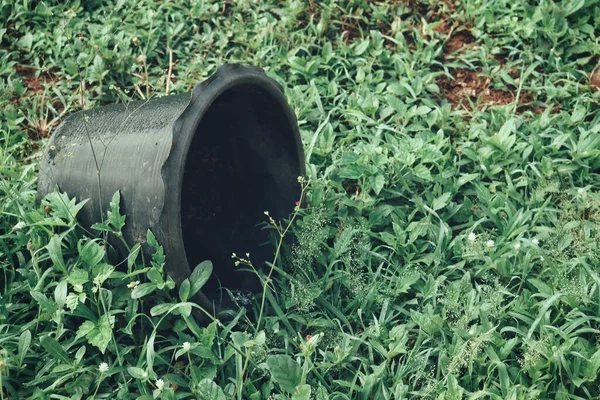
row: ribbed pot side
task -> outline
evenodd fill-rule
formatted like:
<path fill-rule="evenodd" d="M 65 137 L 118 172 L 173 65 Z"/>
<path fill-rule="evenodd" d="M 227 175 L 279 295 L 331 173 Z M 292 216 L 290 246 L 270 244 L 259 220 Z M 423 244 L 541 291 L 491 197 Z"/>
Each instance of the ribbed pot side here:
<path fill-rule="evenodd" d="M 42 160 L 38 181 L 38 197 L 42 198 L 56 187 L 79 200 L 90 199 L 79 214 L 79 221 L 86 229 L 106 215 L 112 195 L 118 190 L 121 195 L 121 211 L 127 218 L 123 233 L 127 243 L 144 242 L 149 228 L 164 247 L 167 273 L 179 284 L 199 262 L 209 259 L 213 262 L 213 276 L 196 300 L 211 313 L 217 308 L 224 292 L 219 288 L 250 290 L 256 289 L 256 280 L 251 274 L 235 271 L 231 253 L 249 253 L 254 263 L 259 265 L 273 256 L 273 249 L 268 244 L 268 233 L 259 225 L 265 221 L 264 210 L 277 219 L 290 215 L 302 192 L 296 178 L 304 173 L 304 157 L 296 119 L 283 94 L 281 87 L 258 68 L 224 64 L 207 80 L 199 84 L 189 93 L 111 106 L 75 113 L 65 120 L 50 139 Z M 143 246 L 148 256 L 149 247 Z"/>

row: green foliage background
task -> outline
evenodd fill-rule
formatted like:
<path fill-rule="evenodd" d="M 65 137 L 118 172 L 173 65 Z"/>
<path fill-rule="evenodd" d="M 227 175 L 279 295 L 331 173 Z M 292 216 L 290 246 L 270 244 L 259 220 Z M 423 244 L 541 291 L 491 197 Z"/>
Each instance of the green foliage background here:
<path fill-rule="evenodd" d="M 49 1 L 3 0 L 0 4 L 0 227 L 0 399 L 98 398 L 315 399 L 586 399 L 599 398 L 600 254 L 600 136 L 599 91 L 590 78 L 600 54 L 600 6 L 597 0 L 326 1 Z M 188 91 L 226 61 L 258 65 L 284 86 L 287 98 L 297 114 L 308 161 L 307 207 L 290 226 L 298 244 L 280 251 L 263 319 L 258 318 L 261 296 L 227 322 L 198 326 L 188 299 L 210 272 L 210 263 L 201 264 L 187 285 L 177 288 L 163 272 L 164 254 L 150 233 L 147 239 L 157 251 L 152 260 L 141 260 L 133 243 L 126 268 L 109 264 L 100 232 L 85 232 L 73 218 L 81 204 L 63 194 L 51 194 L 38 206 L 35 201 L 37 163 L 46 140 L 63 118 L 80 109 Z M 476 71 L 493 91 L 510 93 L 515 100 L 503 105 L 486 103 L 476 90 L 459 106 L 448 101 L 442 82 L 461 70 Z M 474 42 L 451 54 L 445 46 L 455 32 L 469 32 Z M 102 228 L 118 235 L 123 221 L 115 195 L 110 223 Z"/>

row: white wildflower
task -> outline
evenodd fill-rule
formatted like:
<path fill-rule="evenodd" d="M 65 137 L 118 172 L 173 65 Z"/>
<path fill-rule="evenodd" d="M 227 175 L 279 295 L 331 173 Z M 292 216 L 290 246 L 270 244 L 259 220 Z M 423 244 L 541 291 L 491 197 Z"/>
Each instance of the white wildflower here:
<path fill-rule="evenodd" d="M 492 241 L 491 239 L 486 242 L 486 247 L 490 249 L 494 248 L 495 244 L 493 240 Z"/>
<path fill-rule="evenodd" d="M 131 281 L 128 285 L 127 284 L 128 288 L 133 289 L 139 285 L 140 283 L 139 279 L 138 281 Z"/>
<path fill-rule="evenodd" d="M 539 239 L 535 238 L 533 238 L 532 241 L 533 244 L 537 246 L 538 244 L 539 246 Z"/>
<path fill-rule="evenodd" d="M 106 362 L 102 362 L 101 364 L 100 362 L 98 369 L 100 373 L 104 373 L 108 371 L 109 367 L 109 366 Z"/>
<path fill-rule="evenodd" d="M 155 383 L 156 386 L 158 390 L 162 390 L 164 387 L 165 383 L 163 379 L 158 379 Z"/>
<path fill-rule="evenodd" d="M 474 243 L 476 241 L 477 235 L 473 232 L 471 232 L 468 236 L 468 240 L 470 243 Z"/>
<path fill-rule="evenodd" d="M 189 352 L 191 348 L 191 344 L 190 343 L 186 341 L 185 343 L 184 341 L 182 348 L 183 346 L 183 349 L 187 352 Z"/>
<path fill-rule="evenodd" d="M 517 252 L 521 247 L 521 244 L 518 242 L 514 244 L 513 247 Z"/>
<path fill-rule="evenodd" d="M 586 192 L 584 188 L 578 188 L 577 191 L 580 196 L 583 196 L 585 193 Z"/>
<path fill-rule="evenodd" d="M 14 227 L 12 229 L 13 232 L 17 232 L 22 230 L 26 227 L 26 223 L 22 221 L 21 221 L 14 225 Z"/>

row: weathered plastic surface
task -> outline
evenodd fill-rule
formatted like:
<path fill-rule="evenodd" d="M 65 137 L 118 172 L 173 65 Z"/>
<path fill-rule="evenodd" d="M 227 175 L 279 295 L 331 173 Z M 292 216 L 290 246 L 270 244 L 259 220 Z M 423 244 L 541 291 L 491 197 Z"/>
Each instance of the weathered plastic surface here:
<path fill-rule="evenodd" d="M 80 199 L 91 199 L 81 213 L 80 220 L 86 226 L 100 221 L 102 213 L 106 214 L 112 194 L 120 190 L 122 199 L 121 211 L 127 215 L 126 239 L 130 242 L 144 241 L 148 229 L 161 231 L 158 227 L 164 204 L 166 192 L 162 174 L 162 168 L 170 153 L 173 141 L 173 125 L 189 104 L 192 96 L 186 94 L 166 97 L 148 102 L 109 106 L 72 115 L 62 124 L 52 138 L 44 156 L 38 182 L 38 192 L 42 195 L 52 191 L 55 185 L 59 185 L 60 189 Z"/>
<path fill-rule="evenodd" d="M 227 240 L 238 252 L 247 243 L 248 251 L 257 250 L 258 236 L 263 235 L 258 227 L 250 227 L 260 218 L 255 215 L 258 209 L 273 211 L 279 217 L 291 212 L 301 192 L 296 178 L 304 173 L 304 157 L 296 120 L 278 84 L 257 68 L 225 64 L 215 74 L 188 93 L 122 105 L 115 105 L 73 114 L 61 124 L 49 142 L 41 164 L 38 182 L 38 197 L 42 197 L 56 187 L 79 200 L 90 199 L 80 214 L 80 222 L 87 227 L 101 219 L 108 209 L 112 195 L 119 190 L 121 194 L 121 211 L 127 215 L 124 237 L 131 244 L 144 241 L 149 228 L 165 248 L 167 273 L 178 283 L 187 277 L 198 259 L 188 260 L 194 250 L 195 242 L 187 243 L 182 231 L 182 193 L 194 183 L 194 174 L 198 172 L 204 182 L 209 182 L 206 170 L 202 173 L 195 168 L 204 164 L 193 157 L 205 156 L 208 150 L 202 148 L 202 141 L 211 141 L 211 149 L 218 149 L 222 157 L 227 157 L 227 171 L 236 178 L 236 187 L 245 184 L 239 173 L 245 170 L 258 176 L 246 176 L 250 183 L 240 194 L 252 194 L 249 200 L 240 202 L 232 195 L 227 208 L 215 203 L 204 203 L 223 210 L 213 213 L 203 211 L 201 220 L 192 220 L 188 225 L 198 221 L 208 230 L 194 237 L 222 264 L 215 266 L 216 275 L 221 279 L 229 278 L 231 265 L 225 266 L 225 252 L 229 250 Z M 247 203 L 253 203 L 253 207 L 243 208 L 246 214 L 241 231 L 229 234 L 227 224 L 234 230 L 235 220 L 226 216 Z M 214 300 L 203 295 L 197 300 L 206 307 L 212 307 Z M 221 197 L 215 197 L 216 201 L 227 194 L 227 182 L 220 182 Z M 195 198 L 185 194 L 185 208 L 190 208 Z M 201 123 L 209 109 L 211 124 Z M 250 192 L 254 187 L 262 189 L 260 193 Z M 210 193 L 210 187 L 198 188 Z M 202 138 L 193 142 L 198 134 Z"/>

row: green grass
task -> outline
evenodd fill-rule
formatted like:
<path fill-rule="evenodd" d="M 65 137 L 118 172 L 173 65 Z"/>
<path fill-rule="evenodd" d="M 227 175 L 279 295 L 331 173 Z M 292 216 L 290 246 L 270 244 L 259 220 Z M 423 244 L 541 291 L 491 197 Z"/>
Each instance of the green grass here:
<path fill-rule="evenodd" d="M 588 79 L 600 55 L 600 3 L 596 0 L 438 0 L 211 1 L 13 1 L 0 2 L 0 199 L 0 399 L 192 399 L 587 399 L 600 398 L 600 134 L 599 91 Z M 226 61 L 259 65 L 282 84 L 298 119 L 307 156 L 307 208 L 300 210 L 285 236 L 297 238 L 296 245 L 276 251 L 272 285 L 230 321 L 198 326 L 186 300 L 211 271 L 207 263 L 201 265 L 187 287 L 176 288 L 163 272 L 164 256 L 157 242 L 153 259 L 145 264 L 133 254 L 126 269 L 109 264 L 100 232 L 85 232 L 70 215 L 79 207 L 64 194 L 52 194 L 39 206 L 35 200 L 36 176 L 41 149 L 60 121 L 77 110 L 188 91 Z M 447 50 L 460 33 L 467 45 L 452 54 Z M 159 288 L 147 296 L 147 283 Z M 471 79 L 451 80 L 461 74 Z"/>

